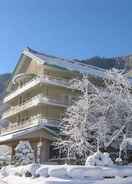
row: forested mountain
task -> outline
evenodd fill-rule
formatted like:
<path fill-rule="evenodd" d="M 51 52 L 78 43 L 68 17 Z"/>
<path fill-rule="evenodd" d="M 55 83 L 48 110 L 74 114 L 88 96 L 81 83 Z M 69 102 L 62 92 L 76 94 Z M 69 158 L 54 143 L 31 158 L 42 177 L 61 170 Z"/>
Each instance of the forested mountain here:
<path fill-rule="evenodd" d="M 6 87 L 11 76 L 11 74 L 9 73 L 5 74 L 1 74 L 0 77 L 0 98 L 4 96 Z"/>
<path fill-rule="evenodd" d="M 132 71 L 132 55 L 128 55 L 130 56 L 118 57 L 108 58 L 95 56 L 95 57 L 90 58 L 82 60 L 76 59 L 75 59 L 77 62 L 81 62 L 86 64 L 91 65 L 105 69 L 108 69 L 115 68 L 124 70 L 125 72 L 127 71 Z M 5 73 L 7 74 L 1 74 L 0 77 L 0 100 L 1 98 L 2 97 L 3 97 L 5 93 L 5 89 L 11 77 L 11 74 L 9 73 Z M 131 73 L 132 73 L 132 72 L 129 72 Z"/>
<path fill-rule="evenodd" d="M 132 69 L 132 55 L 128 55 L 130 56 L 118 57 L 108 58 L 102 57 L 98 57 L 98 56 L 87 59 L 81 60 L 76 60 L 79 62 L 83 62 L 83 63 L 91 65 L 105 69 L 109 69 L 114 68 L 127 70 Z"/>

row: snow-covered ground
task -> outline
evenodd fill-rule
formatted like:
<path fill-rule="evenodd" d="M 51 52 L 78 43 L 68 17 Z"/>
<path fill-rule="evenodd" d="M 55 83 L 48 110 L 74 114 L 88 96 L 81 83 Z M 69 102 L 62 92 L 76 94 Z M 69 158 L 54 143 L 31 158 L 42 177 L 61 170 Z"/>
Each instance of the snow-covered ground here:
<path fill-rule="evenodd" d="M 84 180 L 78 179 L 71 179 L 57 178 L 53 177 L 45 178 L 42 177 L 38 178 L 27 178 L 15 176 L 9 176 L 5 178 L 0 181 L 0 184 L 132 184 L 132 177 L 128 178 L 123 178 L 125 179 L 120 178 L 110 179 L 97 180 L 85 179 Z"/>
<path fill-rule="evenodd" d="M 0 184 L 132 184 L 132 166 L 113 166 L 109 167 L 97 166 L 79 166 L 59 165 L 46 165 L 30 164 L 32 165 L 25 166 L 21 166 L 17 167 L 9 166 L 1 169 L 0 174 Z M 30 177 L 26 177 L 27 173 L 31 173 Z"/>

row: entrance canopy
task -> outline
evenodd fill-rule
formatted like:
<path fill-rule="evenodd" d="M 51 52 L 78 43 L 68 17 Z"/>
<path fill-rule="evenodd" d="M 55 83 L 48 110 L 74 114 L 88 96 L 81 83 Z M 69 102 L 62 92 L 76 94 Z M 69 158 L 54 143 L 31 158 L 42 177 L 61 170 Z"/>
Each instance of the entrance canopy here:
<path fill-rule="evenodd" d="M 53 131 L 46 127 L 40 127 L 36 126 L 34 127 L 21 130 L 6 134 L 0 136 L 0 144 L 10 143 L 14 141 L 25 139 L 30 139 L 35 138 L 42 137 L 44 138 L 53 141 L 51 140 L 55 140 L 56 135 Z"/>

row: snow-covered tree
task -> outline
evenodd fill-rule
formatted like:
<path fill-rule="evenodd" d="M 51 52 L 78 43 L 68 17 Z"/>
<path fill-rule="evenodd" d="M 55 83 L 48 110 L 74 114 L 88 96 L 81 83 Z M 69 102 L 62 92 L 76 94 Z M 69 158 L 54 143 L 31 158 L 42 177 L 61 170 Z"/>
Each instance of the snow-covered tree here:
<path fill-rule="evenodd" d="M 29 142 L 30 141 L 20 141 L 18 145 L 16 146 L 15 151 L 15 164 L 18 165 L 24 165 L 32 163 L 35 161 L 34 158 L 35 160 L 34 156 L 34 152 Z"/>
<path fill-rule="evenodd" d="M 116 70 L 106 72 L 104 83 L 105 84 L 104 88 L 100 88 L 96 86 L 89 81 L 87 76 L 85 76 L 80 80 L 74 80 L 73 87 L 80 90 L 80 96 L 78 100 L 74 102 L 72 106 L 68 107 L 67 111 L 63 120 L 62 130 L 63 134 L 63 138 L 59 139 L 57 143 L 56 143 L 59 148 L 69 156 L 74 156 L 78 155 L 82 157 L 86 158 L 88 154 L 96 151 L 97 150 L 105 150 L 112 145 L 114 141 L 118 142 L 118 138 L 126 132 L 127 128 L 130 124 L 132 119 L 132 97 L 129 89 L 130 87 L 126 78 L 120 73 Z"/>
<path fill-rule="evenodd" d="M 132 135 L 132 129 L 129 129 L 130 126 L 131 128 L 132 116 L 132 96 L 130 90 L 131 87 L 128 82 L 128 81 L 129 80 L 116 70 L 115 69 L 111 71 L 109 71 L 106 73 L 106 77 L 105 84 L 106 88 L 102 94 L 104 101 L 106 105 L 104 105 L 104 114 L 106 122 L 107 122 L 108 132 L 106 135 L 106 140 L 105 138 L 104 144 L 106 148 L 110 146 L 113 142 L 114 141 L 119 142 L 116 140 L 120 140 L 119 137 L 124 134 L 128 134 L 129 133 L 129 136 Z M 129 130 L 131 131 L 128 132 L 128 129 Z"/>
<path fill-rule="evenodd" d="M 67 111 L 63 120 L 62 126 L 62 130 L 64 137 L 64 139 L 59 139 L 57 143 L 55 143 L 60 150 L 61 151 L 65 153 L 68 157 L 76 157 L 77 155 L 82 157 L 86 157 L 89 153 L 92 153 L 96 151 L 96 141 L 94 138 L 94 134 L 91 134 L 92 128 L 93 130 L 93 125 L 91 121 L 89 121 L 90 117 L 89 116 L 89 109 L 93 96 L 97 94 L 97 90 L 94 85 L 90 82 L 86 76 L 84 76 L 82 80 L 75 80 L 74 79 L 72 88 L 73 87 L 76 89 L 80 89 L 81 94 L 78 99 L 78 100 L 74 102 L 72 106 L 68 107 Z"/>

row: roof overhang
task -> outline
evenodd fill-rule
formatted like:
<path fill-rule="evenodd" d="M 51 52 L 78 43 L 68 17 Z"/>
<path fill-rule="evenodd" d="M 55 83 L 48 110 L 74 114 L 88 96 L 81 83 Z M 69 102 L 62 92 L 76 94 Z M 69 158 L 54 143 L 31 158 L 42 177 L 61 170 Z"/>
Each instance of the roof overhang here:
<path fill-rule="evenodd" d="M 14 141 L 18 141 L 24 139 L 31 139 L 37 137 L 35 138 L 39 137 L 47 139 L 52 141 L 55 140 L 55 139 L 57 136 L 55 132 L 44 126 L 43 127 L 37 126 L 34 127 L 21 130 L 6 134 L 0 136 L 0 144 L 10 143 Z"/>
<path fill-rule="evenodd" d="M 19 72 L 19 71 L 23 65 L 25 61 L 25 59 L 26 61 L 28 56 L 24 55 L 23 51 L 22 54 L 21 54 L 17 64 L 13 72 L 12 71 L 12 75 L 11 78 L 7 87 L 7 92 L 10 91 L 11 86 L 13 81 L 14 76 L 20 73 Z M 32 60 L 27 60 L 30 61 Z"/>

